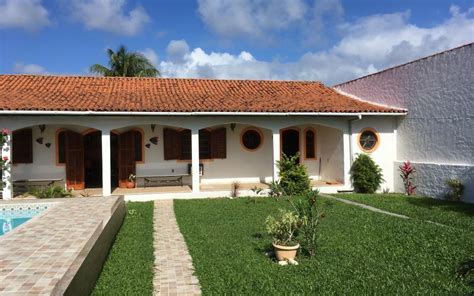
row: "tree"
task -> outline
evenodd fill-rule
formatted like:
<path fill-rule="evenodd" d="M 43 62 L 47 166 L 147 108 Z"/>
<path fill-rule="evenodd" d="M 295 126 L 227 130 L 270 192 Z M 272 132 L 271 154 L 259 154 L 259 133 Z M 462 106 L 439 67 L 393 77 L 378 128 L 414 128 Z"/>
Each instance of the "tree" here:
<path fill-rule="evenodd" d="M 95 64 L 90 67 L 90 72 L 102 75 L 108 77 L 155 77 L 160 75 L 160 73 L 144 55 L 134 52 L 128 52 L 124 45 L 121 45 L 116 53 L 111 48 L 107 49 L 108 60 L 109 67 L 104 66 L 99 64 Z"/>

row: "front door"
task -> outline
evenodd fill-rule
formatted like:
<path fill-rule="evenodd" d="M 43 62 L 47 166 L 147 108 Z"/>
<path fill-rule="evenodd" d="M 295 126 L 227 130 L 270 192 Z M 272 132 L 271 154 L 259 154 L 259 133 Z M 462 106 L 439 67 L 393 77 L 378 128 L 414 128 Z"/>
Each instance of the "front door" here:
<path fill-rule="evenodd" d="M 291 129 L 287 129 L 282 132 L 282 153 L 288 157 L 291 157 L 295 155 L 300 152 L 299 131 L 297 130 Z"/>
<path fill-rule="evenodd" d="M 119 135 L 118 156 L 119 185 L 120 188 L 126 188 L 126 182 L 128 181 L 130 174 L 136 174 L 135 151 L 135 131 L 129 131 Z"/>
<path fill-rule="evenodd" d="M 84 154 L 83 139 L 81 134 L 71 131 L 66 131 L 66 143 L 65 147 L 66 155 L 66 183 L 68 188 L 77 190 L 84 189 L 85 185 L 84 180 Z"/>

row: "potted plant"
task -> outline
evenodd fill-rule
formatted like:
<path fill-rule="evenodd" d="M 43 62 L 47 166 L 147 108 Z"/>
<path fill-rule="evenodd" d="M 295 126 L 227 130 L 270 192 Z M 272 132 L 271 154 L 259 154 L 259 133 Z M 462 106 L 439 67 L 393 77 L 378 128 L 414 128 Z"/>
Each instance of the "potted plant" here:
<path fill-rule="evenodd" d="M 300 223 L 300 218 L 295 212 L 286 210 L 280 210 L 280 219 L 278 220 L 272 216 L 268 216 L 265 222 L 266 226 L 267 233 L 273 237 L 273 246 L 277 260 L 279 261 L 290 260 L 294 260 L 295 257 L 300 246 L 296 239 L 297 233 Z"/>
<path fill-rule="evenodd" d="M 129 188 L 135 188 L 136 175 L 132 174 L 130 174 L 128 180 L 127 184 L 126 182 L 126 187 Z"/>

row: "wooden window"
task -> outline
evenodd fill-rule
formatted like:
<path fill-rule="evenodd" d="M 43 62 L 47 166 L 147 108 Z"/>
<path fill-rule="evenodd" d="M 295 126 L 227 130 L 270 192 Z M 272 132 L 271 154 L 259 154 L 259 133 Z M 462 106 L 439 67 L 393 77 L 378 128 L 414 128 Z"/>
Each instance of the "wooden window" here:
<path fill-rule="evenodd" d="M 316 136 L 314 130 L 310 129 L 309 129 L 305 131 L 305 158 L 308 159 L 312 159 L 316 158 L 315 144 Z"/>
<path fill-rule="evenodd" d="M 211 132 L 208 130 L 204 129 L 199 131 L 199 158 L 202 159 L 210 159 L 211 157 Z"/>
<path fill-rule="evenodd" d="M 165 160 L 191 160 L 192 156 L 191 137 L 191 131 L 186 129 L 187 130 L 178 131 L 173 129 L 165 128 L 163 137 L 164 145 L 164 156 Z M 226 128 L 220 128 L 212 131 L 206 130 L 199 130 L 199 155 L 200 159 L 226 158 Z"/>
<path fill-rule="evenodd" d="M 191 138 L 191 131 L 189 130 L 184 130 L 180 132 L 181 145 L 182 146 L 177 148 L 177 149 L 181 148 L 181 153 L 179 159 L 184 160 L 191 160 L 192 155 Z"/>
<path fill-rule="evenodd" d="M 12 133 L 12 164 L 29 163 L 33 163 L 32 135 L 32 128 L 24 128 L 26 129 L 17 130 Z"/>
<path fill-rule="evenodd" d="M 258 130 L 254 128 L 247 128 L 242 132 L 241 137 L 241 143 L 243 147 L 247 150 L 252 151 L 257 150 L 261 145 L 263 141 L 263 134 Z"/>
<path fill-rule="evenodd" d="M 134 130 L 134 134 L 135 152 L 135 161 L 139 162 L 143 162 L 143 136 L 142 132 L 138 130 Z"/>
<path fill-rule="evenodd" d="M 62 130 L 58 132 L 57 137 L 56 147 L 57 151 L 57 164 L 65 164 L 66 162 L 66 136 L 67 132 L 66 130 Z"/>
<path fill-rule="evenodd" d="M 176 130 L 168 128 L 164 128 L 163 132 L 164 154 L 164 159 L 167 160 L 175 160 L 180 158 L 181 156 L 181 137 L 180 133 Z"/>
<path fill-rule="evenodd" d="M 359 134 L 358 143 L 361 150 L 367 153 L 369 153 L 375 151 L 378 147 L 380 140 L 378 133 L 373 129 L 371 128 L 364 128 Z"/>
<path fill-rule="evenodd" d="M 219 128 L 211 132 L 211 158 L 218 159 L 225 159 L 226 157 L 226 129 L 224 126 L 223 128 Z"/>

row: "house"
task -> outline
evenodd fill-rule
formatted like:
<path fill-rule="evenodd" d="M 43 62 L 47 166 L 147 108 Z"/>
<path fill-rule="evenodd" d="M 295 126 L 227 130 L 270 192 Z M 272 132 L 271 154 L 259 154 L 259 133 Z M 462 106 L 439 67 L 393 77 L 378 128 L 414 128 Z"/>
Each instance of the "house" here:
<path fill-rule="evenodd" d="M 411 161 L 417 170 L 415 178 L 417 193 L 437 198 L 443 198 L 447 191 L 446 179 L 457 178 L 465 185 L 464 199 L 474 204 L 474 42 L 466 45 L 449 50 L 344 83 L 334 86 L 339 91 L 356 96 L 366 101 L 378 104 L 388 105 L 408 110 L 407 116 L 396 116 L 396 143 L 394 153 L 394 187 L 396 191 L 404 191 L 396 168 L 405 160 Z"/>
<path fill-rule="evenodd" d="M 314 186 L 325 192 L 351 189 L 349 170 L 352 158 L 358 153 L 370 153 L 383 170 L 385 181 L 382 188 L 395 189 L 394 179 L 397 126 L 407 114 L 406 108 L 365 101 L 315 82 L 188 79 L 6 75 L 0 75 L 0 127 L 9 129 L 11 140 L 4 145 L 2 154 L 13 161 L 12 170 L 3 172 L 4 187 L 3 198 L 11 198 L 17 185 L 25 185 L 31 182 L 60 183 L 79 191 L 85 188 L 97 188 L 105 197 L 118 192 L 116 188 L 128 187 L 129 176 L 137 175 L 137 189 L 121 189 L 120 194 L 142 193 L 141 198 L 157 197 L 163 190 L 158 185 L 167 185 L 166 194 L 179 193 L 188 188 L 183 194 L 209 196 L 212 188 L 223 188 L 228 191 L 232 183 L 263 185 L 279 178 L 276 163 L 282 154 L 291 155 L 299 153 L 300 162 L 306 166 Z"/>

